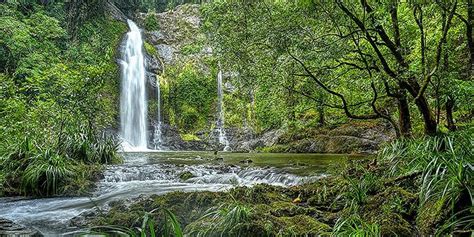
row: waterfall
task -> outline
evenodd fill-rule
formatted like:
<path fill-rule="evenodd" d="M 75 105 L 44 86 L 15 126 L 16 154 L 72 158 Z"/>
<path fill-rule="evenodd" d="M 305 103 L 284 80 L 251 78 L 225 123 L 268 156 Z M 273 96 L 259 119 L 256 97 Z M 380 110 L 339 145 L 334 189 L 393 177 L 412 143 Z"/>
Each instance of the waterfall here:
<path fill-rule="evenodd" d="M 218 116 L 217 127 L 219 135 L 219 143 L 223 145 L 224 145 L 224 151 L 226 151 L 230 150 L 229 142 L 226 136 L 226 135 L 224 127 L 224 117 L 223 102 L 223 98 L 222 77 L 222 72 L 220 69 L 217 76 L 218 88 Z"/>
<path fill-rule="evenodd" d="M 162 126 L 161 119 L 161 107 L 160 100 L 161 102 L 160 81 L 158 77 L 156 81 L 157 95 L 157 104 L 158 102 L 157 109 L 157 120 L 154 125 L 154 132 L 153 139 L 154 149 L 156 150 L 160 150 L 162 149 L 161 145 L 162 143 L 162 139 L 161 124 Z"/>
<path fill-rule="evenodd" d="M 121 92 L 120 111 L 121 129 L 120 133 L 123 140 L 123 147 L 124 151 L 132 151 L 147 150 L 147 105 L 145 73 L 145 68 L 143 50 L 143 43 L 140 30 L 136 24 L 131 20 L 127 20 L 130 30 L 127 34 L 125 46 L 122 57 L 121 75 L 122 79 Z"/>

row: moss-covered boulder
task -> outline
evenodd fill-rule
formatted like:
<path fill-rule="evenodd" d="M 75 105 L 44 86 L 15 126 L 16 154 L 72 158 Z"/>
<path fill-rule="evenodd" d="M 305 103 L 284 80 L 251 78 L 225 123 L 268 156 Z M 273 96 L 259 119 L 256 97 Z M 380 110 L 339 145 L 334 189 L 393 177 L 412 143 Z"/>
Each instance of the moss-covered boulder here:
<path fill-rule="evenodd" d="M 416 231 L 413 227 L 413 222 L 416 214 L 417 200 L 417 196 L 399 187 L 388 187 L 382 192 L 368 198 L 367 202 L 368 203 L 361 207 L 361 213 L 363 218 L 369 222 L 371 222 L 379 224 L 381 228 L 381 232 L 383 236 L 412 236 Z"/>

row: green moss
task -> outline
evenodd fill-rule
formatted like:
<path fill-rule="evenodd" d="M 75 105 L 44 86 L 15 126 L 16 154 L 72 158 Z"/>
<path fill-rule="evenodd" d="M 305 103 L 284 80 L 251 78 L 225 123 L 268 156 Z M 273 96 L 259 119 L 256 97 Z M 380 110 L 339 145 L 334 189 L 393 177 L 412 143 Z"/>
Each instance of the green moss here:
<path fill-rule="evenodd" d="M 278 201 L 284 201 L 291 202 L 291 198 L 284 194 L 284 188 L 280 187 L 272 186 L 264 184 L 260 184 L 251 188 L 247 187 L 238 187 L 230 191 L 231 196 L 236 197 L 241 201 L 251 203 L 257 204 L 262 203 L 266 203 L 266 204 Z"/>
<path fill-rule="evenodd" d="M 149 43 L 145 41 L 144 43 L 144 47 L 147 54 L 151 56 L 159 57 L 159 56 L 158 52 L 154 46 Z"/>
<path fill-rule="evenodd" d="M 442 198 L 435 200 L 431 200 L 427 202 L 419 208 L 418 214 L 416 218 L 416 224 L 420 231 L 424 235 L 433 235 L 435 231 L 437 226 L 444 220 L 449 212 L 449 208 L 447 208 L 446 198 Z"/>
<path fill-rule="evenodd" d="M 380 225 L 381 231 L 383 236 L 397 234 L 404 236 L 409 236 L 415 231 L 409 220 L 413 219 L 415 214 L 417 200 L 417 196 L 399 187 L 389 187 L 382 192 L 369 198 L 366 205 L 361 207 L 361 211 L 364 219 L 370 222 L 375 222 Z"/>
<path fill-rule="evenodd" d="M 201 139 L 195 135 L 193 134 L 181 134 L 181 138 L 185 141 L 200 141 Z"/>
<path fill-rule="evenodd" d="M 282 227 L 279 231 L 283 236 L 296 236 L 315 235 L 324 233 L 329 232 L 331 228 L 326 224 L 322 223 L 311 217 L 306 215 L 299 215 L 291 217 L 280 217 L 276 218 L 277 224 Z"/>
<path fill-rule="evenodd" d="M 259 151 L 269 153 L 282 153 L 286 152 L 290 149 L 289 145 L 278 144 L 268 147 L 264 147 L 259 150 Z"/>
<path fill-rule="evenodd" d="M 270 211 L 272 215 L 280 217 L 285 216 L 307 215 L 312 216 L 316 215 L 319 211 L 318 212 L 315 208 L 309 207 L 303 207 L 298 205 L 291 202 L 287 202 L 279 201 L 278 202 L 274 202 L 270 204 Z"/>

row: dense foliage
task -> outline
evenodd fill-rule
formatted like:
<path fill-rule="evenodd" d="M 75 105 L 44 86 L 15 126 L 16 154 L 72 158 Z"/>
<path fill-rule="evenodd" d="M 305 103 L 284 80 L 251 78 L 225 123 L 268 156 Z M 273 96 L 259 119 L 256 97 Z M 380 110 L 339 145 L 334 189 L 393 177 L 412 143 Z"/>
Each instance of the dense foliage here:
<path fill-rule="evenodd" d="M 310 124 L 323 124 L 328 121 L 336 122 L 342 118 L 380 120 L 390 123 L 400 136 L 410 136 L 413 132 L 433 135 L 440 131 L 456 130 L 455 120 L 472 121 L 472 56 L 472 2 L 428 3 L 423 4 L 390 2 L 380 3 L 365 1 L 355 4 L 347 4 L 341 1 L 319 3 L 312 1 L 272 1 L 258 2 L 236 1 L 217 1 L 203 6 L 204 25 L 213 42 L 224 68 L 237 74 L 233 81 L 254 105 L 253 113 L 257 123 L 262 123 L 263 128 L 276 127 L 286 124 L 304 124 L 307 119 L 314 120 Z"/>
<path fill-rule="evenodd" d="M 0 4 L 0 87 L 0 150 L 1 154 L 0 163 L 2 192 L 47 195 L 59 193 L 64 187 L 81 178 L 88 169 L 81 164 L 107 163 L 116 159 L 117 142 L 109 135 L 102 134 L 104 129 L 113 127 L 117 117 L 118 81 L 118 69 L 114 61 L 116 50 L 122 35 L 126 30 L 125 25 L 102 16 L 91 17 L 77 25 L 77 29 L 72 31 L 64 20 L 69 6 L 60 3 L 41 5 L 33 3 L 8 3 Z"/>

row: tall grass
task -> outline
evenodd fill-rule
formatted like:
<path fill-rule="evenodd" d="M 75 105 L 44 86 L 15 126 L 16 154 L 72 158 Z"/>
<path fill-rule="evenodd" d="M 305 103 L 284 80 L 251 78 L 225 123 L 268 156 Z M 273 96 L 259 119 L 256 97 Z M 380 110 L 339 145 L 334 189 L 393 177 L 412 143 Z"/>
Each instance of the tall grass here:
<path fill-rule="evenodd" d="M 366 203 L 368 196 L 373 193 L 379 188 L 380 184 L 378 177 L 372 173 L 366 172 L 359 178 L 348 178 L 348 185 L 347 189 L 343 194 L 343 195 L 349 203 L 347 204 L 354 205 L 352 204 L 360 205 Z"/>
<path fill-rule="evenodd" d="M 217 207 L 210 208 L 205 215 L 201 217 L 197 223 L 202 223 L 199 225 L 192 225 L 187 227 L 186 233 L 193 236 L 242 236 L 243 232 L 245 229 L 245 224 L 249 221 L 252 210 L 248 207 L 242 204 L 235 202 L 231 203 L 224 203 Z"/>
<path fill-rule="evenodd" d="M 107 226 L 98 226 L 87 229 L 74 232 L 69 234 L 79 234 L 86 235 L 93 234 L 97 235 L 114 236 L 141 237 L 156 237 L 158 233 L 156 229 L 155 230 L 156 221 L 153 214 L 159 212 L 160 216 L 164 219 L 164 224 L 161 229 L 162 231 L 161 236 L 166 237 L 184 237 L 183 232 L 179 223 L 174 213 L 167 209 L 156 209 L 145 213 L 142 218 L 140 227 L 134 228 L 111 225 Z"/>
<path fill-rule="evenodd" d="M 381 236 L 381 230 L 380 226 L 376 223 L 369 223 L 365 221 L 357 215 L 352 215 L 347 218 L 339 218 L 336 223 L 330 236 L 339 236 L 370 237 L 374 237 Z"/>
<path fill-rule="evenodd" d="M 119 148 L 120 144 L 118 140 L 115 136 L 108 135 L 104 132 L 99 134 L 97 134 L 88 127 L 81 127 L 77 133 L 75 133 L 71 136 L 67 137 L 60 143 L 59 148 L 61 150 L 66 154 L 76 160 L 80 160 L 86 163 L 98 163 L 105 164 L 114 162 L 120 160 L 116 152 Z"/>
<path fill-rule="evenodd" d="M 444 218 L 440 217 L 439 230 L 446 234 L 459 229 L 471 228 L 474 222 L 472 205 L 474 204 L 473 194 L 474 166 L 472 131 L 464 131 L 444 136 L 428 138 L 396 141 L 386 148 L 380 153 L 379 158 L 391 164 L 391 171 L 389 176 L 401 176 L 416 172 L 421 173 L 419 194 L 419 205 L 418 216 L 429 216 L 433 210 L 433 205 L 437 205 L 439 209 L 446 210 L 448 216 Z M 421 223 L 425 220 L 419 220 Z"/>
<path fill-rule="evenodd" d="M 61 185 L 73 177 L 75 167 L 72 161 L 58 154 L 50 149 L 46 149 L 36 156 L 30 157 L 31 160 L 23 174 L 23 180 L 22 182 L 24 193 L 36 193 L 40 195 L 52 195 L 57 194 Z"/>

